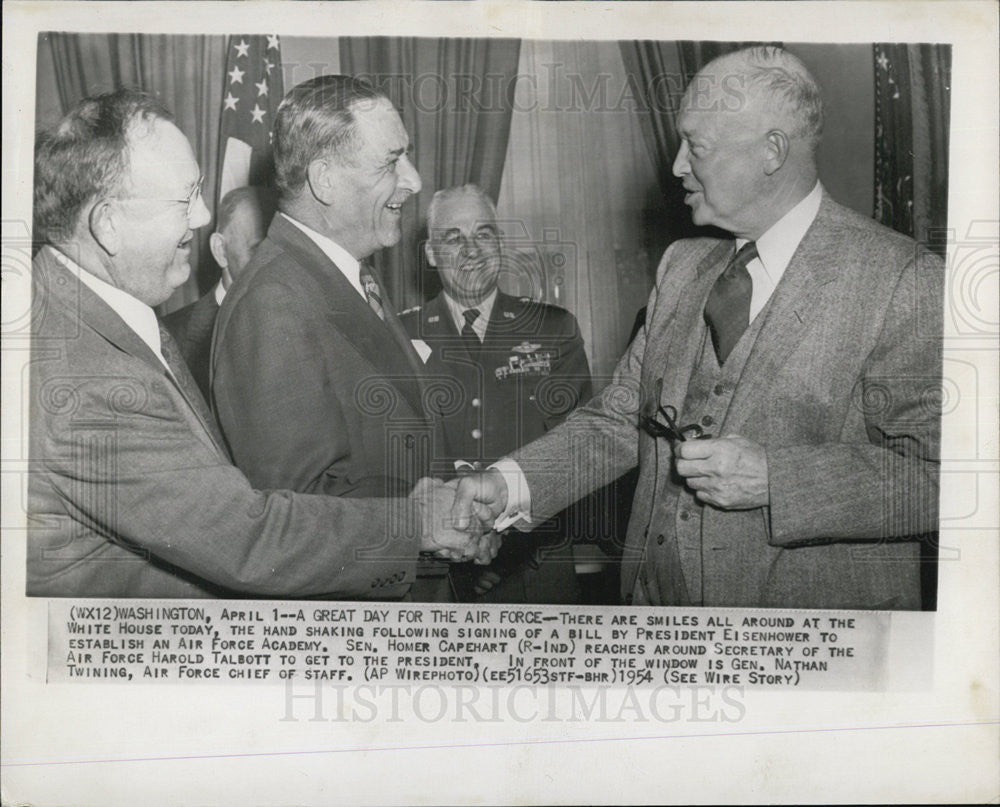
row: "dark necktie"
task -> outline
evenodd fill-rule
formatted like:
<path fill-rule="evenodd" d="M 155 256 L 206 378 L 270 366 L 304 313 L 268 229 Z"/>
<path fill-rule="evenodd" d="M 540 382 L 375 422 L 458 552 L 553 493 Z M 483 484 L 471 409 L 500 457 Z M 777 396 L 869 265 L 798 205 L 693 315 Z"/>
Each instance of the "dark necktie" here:
<path fill-rule="evenodd" d="M 461 335 L 467 350 L 472 358 L 478 358 L 481 346 L 480 340 L 473 327 L 473 323 L 479 318 L 480 310 L 473 308 L 463 311 L 463 316 L 465 320 L 465 324 L 461 331 Z"/>
<path fill-rule="evenodd" d="M 202 394 L 182 357 L 179 347 L 171 334 L 161 323 L 159 327 L 161 343 L 161 354 L 165 360 L 174 382 L 199 417 L 223 456 L 229 457 L 225 442 L 216 422 L 207 405 Z"/>
<path fill-rule="evenodd" d="M 752 281 L 746 265 L 758 256 L 756 245 L 752 241 L 747 243 L 736 252 L 723 273 L 719 276 L 710 293 L 705 307 L 704 316 L 710 330 L 718 361 L 722 365 L 748 326 L 752 287 Z"/>
<path fill-rule="evenodd" d="M 363 262 L 360 266 L 360 273 L 359 277 L 364 289 L 367 301 L 369 305 L 375 313 L 381 320 L 385 321 L 385 314 L 380 290 L 373 273 L 370 268 Z"/>

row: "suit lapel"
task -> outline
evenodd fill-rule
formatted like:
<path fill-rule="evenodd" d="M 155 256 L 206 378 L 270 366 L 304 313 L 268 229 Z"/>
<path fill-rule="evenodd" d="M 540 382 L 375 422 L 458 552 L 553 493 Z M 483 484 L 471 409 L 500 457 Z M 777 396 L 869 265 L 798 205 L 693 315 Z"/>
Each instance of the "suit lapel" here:
<path fill-rule="evenodd" d="M 422 365 L 384 292 L 384 286 L 380 283 L 386 320 L 382 322 L 342 272 L 308 236 L 279 213 L 272 223 L 268 236 L 309 274 L 321 291 L 330 314 L 340 334 L 393 384 L 417 413 L 425 414 L 422 403 L 424 376 Z"/>
<path fill-rule="evenodd" d="M 59 289 L 62 285 L 79 290 L 79 317 L 97 333 L 116 348 L 127 354 L 144 361 L 178 391 L 213 446 L 228 460 L 227 450 L 216 439 L 214 429 L 207 424 L 202 413 L 208 410 L 203 401 L 200 406 L 192 400 L 181 384 L 174 381 L 160 359 L 153 351 L 121 318 L 105 301 L 58 263 L 53 255 L 39 253 L 48 276 L 49 288 Z M 60 284 L 58 272 L 63 273 L 72 283 Z M 192 379 L 192 387 L 197 390 Z"/>
<path fill-rule="evenodd" d="M 840 235 L 834 233 L 827 224 L 829 212 L 829 198 L 825 194 L 820 211 L 793 255 L 763 314 L 765 318 L 735 389 L 724 426 L 726 430 L 738 432 L 751 415 L 754 407 L 768 404 L 774 396 L 773 380 L 791 352 L 800 342 L 809 326 L 825 302 L 820 288 L 838 279 L 838 268 L 831 256 L 837 254 Z"/>
<path fill-rule="evenodd" d="M 704 306 L 708 293 L 718 276 L 724 270 L 732 251 L 731 242 L 722 241 L 695 265 L 693 272 L 679 274 L 668 288 L 662 290 L 657 294 L 658 305 L 662 305 L 664 300 L 678 300 L 673 317 L 668 319 L 656 312 L 652 321 L 644 361 L 652 380 L 664 378 L 660 404 L 675 406 L 679 411 L 683 404 L 691 374 L 698 359 L 702 343 Z"/>

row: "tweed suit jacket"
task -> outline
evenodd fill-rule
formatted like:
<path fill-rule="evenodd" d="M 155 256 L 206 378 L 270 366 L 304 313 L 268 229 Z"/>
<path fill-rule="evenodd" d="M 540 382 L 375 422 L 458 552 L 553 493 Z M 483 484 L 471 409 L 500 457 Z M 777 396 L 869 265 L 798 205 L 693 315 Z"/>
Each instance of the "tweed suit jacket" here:
<path fill-rule="evenodd" d="M 162 321 L 177 343 L 184 359 L 205 399 L 210 397 L 209 372 L 212 339 L 215 321 L 219 309 L 214 288 L 196 301 L 163 317 Z"/>
<path fill-rule="evenodd" d="M 660 581 L 652 604 L 763 607 L 910 609 L 920 608 L 918 535 L 937 530 L 942 343 L 943 265 L 914 242 L 840 205 L 824 194 L 819 210 L 761 316 L 765 317 L 741 374 L 732 386 L 716 385 L 716 435 L 738 434 L 764 445 L 768 461 L 769 507 L 727 511 L 700 504 L 672 473 L 672 448 L 636 428 L 638 414 L 662 378 L 661 403 L 680 407 L 705 339 L 703 312 L 708 293 L 732 253 L 732 242 L 698 238 L 675 243 L 665 252 L 649 302 L 647 322 L 618 365 L 612 384 L 559 428 L 514 455 L 529 482 L 533 517 L 544 518 L 587 490 L 587 477 L 572 470 L 600 464 L 615 476 L 638 464 L 640 473 L 623 559 L 622 596 L 628 603 L 654 552 L 660 565 L 673 570 L 672 580 Z"/>
<path fill-rule="evenodd" d="M 406 495 L 419 478 L 432 472 L 431 459 L 442 443 L 438 424 L 425 405 L 435 396 L 427 387 L 423 366 L 383 291 L 386 318 L 383 323 L 337 267 L 300 229 L 279 213 L 239 279 L 232 285 L 220 309 L 213 348 L 212 403 L 236 464 L 257 486 L 352 497 Z"/>
<path fill-rule="evenodd" d="M 76 279 L 46 246 L 32 264 L 34 293 L 30 387 L 30 453 L 27 594 L 46 596 L 153 597 L 268 596 L 397 597 L 413 583 L 419 545 L 418 515 L 408 500 L 351 500 L 255 490 L 217 444 L 198 410 L 208 408 L 187 398 L 152 351 L 103 300 Z"/>

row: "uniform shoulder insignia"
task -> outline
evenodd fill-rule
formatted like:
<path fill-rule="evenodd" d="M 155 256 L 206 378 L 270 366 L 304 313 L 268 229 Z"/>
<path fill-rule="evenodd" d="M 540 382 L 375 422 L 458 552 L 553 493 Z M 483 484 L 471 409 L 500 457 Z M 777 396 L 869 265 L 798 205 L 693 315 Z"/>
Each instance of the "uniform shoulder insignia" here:
<path fill-rule="evenodd" d="M 417 305 L 399 312 L 399 316 L 409 315 L 420 311 L 422 307 L 421 305 Z"/>

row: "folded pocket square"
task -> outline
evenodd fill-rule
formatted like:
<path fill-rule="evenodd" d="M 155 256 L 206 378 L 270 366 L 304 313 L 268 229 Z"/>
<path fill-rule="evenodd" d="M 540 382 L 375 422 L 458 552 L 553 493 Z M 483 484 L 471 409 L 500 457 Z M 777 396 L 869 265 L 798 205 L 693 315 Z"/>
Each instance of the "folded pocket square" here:
<path fill-rule="evenodd" d="M 411 343 L 418 354 L 422 362 L 426 363 L 432 352 L 431 348 L 424 340 L 418 339 L 410 339 Z"/>

